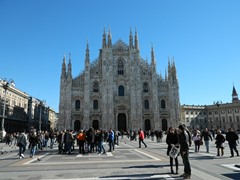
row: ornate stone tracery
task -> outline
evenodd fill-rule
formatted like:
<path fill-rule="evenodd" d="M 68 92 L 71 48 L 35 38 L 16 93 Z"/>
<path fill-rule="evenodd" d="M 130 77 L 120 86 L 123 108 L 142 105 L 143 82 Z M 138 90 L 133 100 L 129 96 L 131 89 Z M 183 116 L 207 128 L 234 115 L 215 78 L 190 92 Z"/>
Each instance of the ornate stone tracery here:
<path fill-rule="evenodd" d="M 103 35 L 102 49 L 100 49 L 99 57 L 90 63 L 90 52 L 87 44 L 85 60 L 85 70 L 73 79 L 71 75 L 71 61 L 69 63 L 67 72 L 65 62 L 63 62 L 61 78 L 59 116 L 59 129 L 75 129 L 69 126 L 80 125 L 82 129 L 91 127 L 105 129 L 111 128 L 118 129 L 119 127 L 123 128 L 136 130 L 139 128 L 145 129 L 150 127 L 155 128 L 162 128 L 162 119 L 164 119 L 164 127 L 166 127 L 166 119 L 172 125 L 171 119 L 180 119 L 179 115 L 179 94 L 175 63 L 169 63 L 168 69 L 168 73 L 164 78 L 156 73 L 156 62 L 153 55 L 150 62 L 140 57 L 137 32 L 134 37 L 130 34 L 129 45 L 128 45 L 120 39 L 112 45 L 111 35 Z M 75 101 L 80 99 L 80 110 L 75 109 Z M 165 108 L 161 108 L 161 103 L 163 99 L 165 102 Z M 79 120 L 81 123 L 71 123 Z M 96 100 L 98 104 L 96 106 Z"/>

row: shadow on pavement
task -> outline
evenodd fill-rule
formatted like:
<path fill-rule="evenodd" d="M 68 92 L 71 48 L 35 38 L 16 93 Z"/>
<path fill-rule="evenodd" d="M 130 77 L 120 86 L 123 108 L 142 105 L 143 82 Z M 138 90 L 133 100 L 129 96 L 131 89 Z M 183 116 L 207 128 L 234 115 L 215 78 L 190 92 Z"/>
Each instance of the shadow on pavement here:
<path fill-rule="evenodd" d="M 227 177 L 231 179 L 238 180 L 240 179 L 240 173 L 238 173 L 240 172 L 236 173 L 222 174 L 222 175 Z"/>
<path fill-rule="evenodd" d="M 170 174 L 166 173 L 158 173 L 154 174 L 151 173 L 147 174 L 134 174 L 124 175 L 108 176 L 103 176 L 99 178 L 111 178 L 115 179 L 117 178 L 126 180 L 137 179 L 145 179 L 143 180 L 152 179 L 150 180 L 155 179 L 161 180 L 162 179 L 166 180 L 166 176 L 165 178 L 164 175 L 168 176 Z M 178 176 L 174 176 L 174 179 L 182 179 L 182 178 Z M 170 175 L 169 177 L 171 177 Z M 123 177 L 127 177 L 125 178 Z M 163 177 L 160 177 L 161 176 Z"/>
<path fill-rule="evenodd" d="M 163 164 L 161 165 L 148 165 L 138 166 L 134 166 L 124 167 L 123 169 L 137 168 L 162 168 L 171 166 L 168 164 Z"/>

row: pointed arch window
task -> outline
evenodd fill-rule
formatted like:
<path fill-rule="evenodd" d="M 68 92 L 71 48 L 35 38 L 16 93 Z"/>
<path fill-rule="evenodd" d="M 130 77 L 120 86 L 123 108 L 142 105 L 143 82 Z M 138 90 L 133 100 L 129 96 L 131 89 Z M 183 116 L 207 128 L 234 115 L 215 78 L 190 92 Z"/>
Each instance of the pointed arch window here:
<path fill-rule="evenodd" d="M 149 110 L 149 100 L 144 100 L 144 108 L 147 110 Z"/>
<path fill-rule="evenodd" d="M 75 103 L 75 109 L 76 111 L 80 110 L 80 100 L 76 100 Z"/>
<path fill-rule="evenodd" d="M 143 85 L 143 91 L 144 93 L 148 93 L 149 91 L 148 83 L 145 82 Z"/>
<path fill-rule="evenodd" d="M 118 75 L 124 75 L 124 63 L 122 59 L 121 58 L 118 62 Z"/>
<path fill-rule="evenodd" d="M 120 85 L 118 88 L 118 95 L 120 96 L 124 96 L 124 86 Z"/>
<path fill-rule="evenodd" d="M 166 108 L 166 105 L 165 100 L 161 100 L 161 108 L 164 109 Z"/>
<path fill-rule="evenodd" d="M 93 109 L 96 110 L 98 109 L 98 100 L 94 100 L 93 103 Z"/>
<path fill-rule="evenodd" d="M 99 83 L 98 82 L 94 82 L 93 87 L 93 92 L 99 92 Z"/>

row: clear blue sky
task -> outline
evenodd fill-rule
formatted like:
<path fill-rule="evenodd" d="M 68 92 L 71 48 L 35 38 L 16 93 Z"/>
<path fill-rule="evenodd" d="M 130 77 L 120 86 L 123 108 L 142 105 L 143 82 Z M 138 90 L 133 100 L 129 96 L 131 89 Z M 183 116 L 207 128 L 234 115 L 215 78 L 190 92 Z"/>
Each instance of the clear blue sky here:
<path fill-rule="evenodd" d="M 72 54 L 72 69 L 74 78 L 84 69 L 86 42 L 89 41 L 90 55 L 91 62 L 96 59 L 101 46 L 104 27 L 111 30 L 113 43 L 120 39 L 128 43 L 130 26 L 134 32 L 136 27 L 138 33 L 141 56 L 150 60 L 151 45 L 153 45 L 157 62 L 157 72 L 165 76 L 165 72 L 168 62 L 168 57 L 174 57 L 179 81 L 180 99 L 181 104 L 209 105 L 218 100 L 224 102 L 231 102 L 231 95 L 234 84 L 238 93 L 240 91 L 240 17 L 240 0 L 203 0 L 199 1 L 189 0 L 92 0 L 12 0 L 0 0 L 0 78 L 14 79 L 17 88 L 35 97 L 46 101 L 48 105 L 58 112 L 61 65 L 64 53 L 68 56 L 68 52 Z"/>

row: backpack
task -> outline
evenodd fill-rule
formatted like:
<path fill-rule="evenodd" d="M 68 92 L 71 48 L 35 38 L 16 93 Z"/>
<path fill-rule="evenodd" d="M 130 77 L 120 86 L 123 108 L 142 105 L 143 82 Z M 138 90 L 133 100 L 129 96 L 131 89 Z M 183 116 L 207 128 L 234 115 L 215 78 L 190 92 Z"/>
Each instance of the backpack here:
<path fill-rule="evenodd" d="M 79 133 L 77 136 L 77 140 L 85 140 L 85 138 L 84 133 Z"/>

